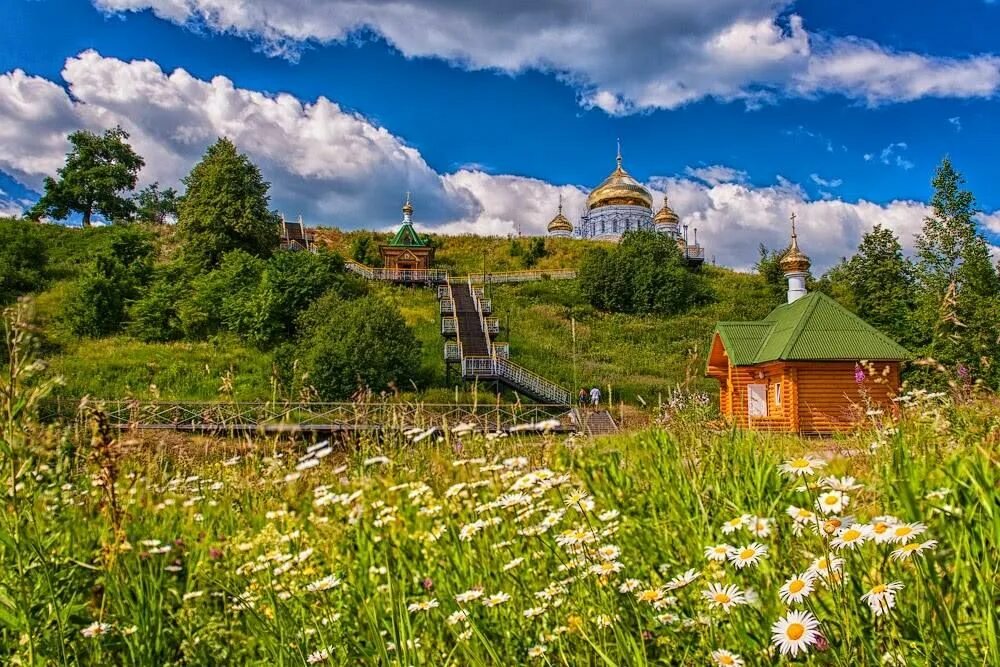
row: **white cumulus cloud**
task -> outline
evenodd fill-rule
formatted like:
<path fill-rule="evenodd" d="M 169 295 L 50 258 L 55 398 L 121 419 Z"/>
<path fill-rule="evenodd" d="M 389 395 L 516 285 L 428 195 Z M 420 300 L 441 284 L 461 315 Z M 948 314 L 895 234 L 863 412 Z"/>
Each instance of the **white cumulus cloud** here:
<path fill-rule="evenodd" d="M 1000 88 L 1000 60 L 990 54 L 951 59 L 888 49 L 874 42 L 850 37 L 826 37 L 808 32 L 800 16 L 789 12 L 792 0 L 550 0 L 471 3 L 467 0 L 351 0 L 92 0 L 97 7 L 110 13 L 148 10 L 173 23 L 248 37 L 269 54 L 295 59 L 309 44 L 324 44 L 377 33 L 407 57 L 436 57 L 465 68 L 518 72 L 529 69 L 551 72 L 577 88 L 581 102 L 615 115 L 656 108 L 673 108 L 708 97 L 760 105 L 778 94 L 808 96 L 835 92 L 873 104 L 929 97 L 990 97 Z"/>
<path fill-rule="evenodd" d="M 272 185 L 272 206 L 292 216 L 302 212 L 309 224 L 384 229 L 398 221 L 403 192 L 413 191 L 417 222 L 425 229 L 451 233 L 506 234 L 543 234 L 562 197 L 565 213 L 575 223 L 585 208 L 586 187 L 599 182 L 606 174 L 594 174 L 593 183 L 557 185 L 522 176 L 492 174 L 473 166 L 442 174 L 433 170 L 417 150 L 387 130 L 323 97 L 307 102 L 285 94 L 271 95 L 237 87 L 225 76 L 203 81 L 180 69 L 165 73 L 156 63 L 142 60 L 127 62 L 88 51 L 68 60 L 63 71 L 64 85 L 17 71 L 0 74 L 0 169 L 34 189 L 60 166 L 67 148 L 66 134 L 79 126 L 99 131 L 119 123 L 131 133 L 134 146 L 147 160 L 140 181 L 176 185 L 218 135 L 230 136 L 259 166 Z M 894 229 L 908 248 L 927 211 L 925 204 L 906 201 L 878 203 L 811 200 L 802 187 L 779 176 L 773 186 L 752 186 L 744 172 L 724 165 L 692 167 L 682 176 L 653 177 L 649 184 L 657 203 L 666 191 L 674 208 L 719 264 L 747 268 L 755 262 L 759 242 L 776 249 L 788 242 L 788 215 L 797 212 L 803 246 L 819 271 L 854 251 L 862 233 L 878 223 Z M 983 223 L 992 228 L 1000 223 L 990 216 Z"/>

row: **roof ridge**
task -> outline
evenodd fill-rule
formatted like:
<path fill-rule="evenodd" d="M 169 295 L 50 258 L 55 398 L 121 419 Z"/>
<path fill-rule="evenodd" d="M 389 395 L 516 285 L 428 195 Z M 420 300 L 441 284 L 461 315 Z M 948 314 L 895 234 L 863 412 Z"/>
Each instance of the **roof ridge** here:
<path fill-rule="evenodd" d="M 798 320 L 781 351 L 779 358 L 782 358 L 790 353 L 805 327 L 806 323 L 810 320 L 818 305 L 826 295 L 816 290 L 812 295 L 816 295 L 807 304 L 803 311 L 799 316 Z"/>

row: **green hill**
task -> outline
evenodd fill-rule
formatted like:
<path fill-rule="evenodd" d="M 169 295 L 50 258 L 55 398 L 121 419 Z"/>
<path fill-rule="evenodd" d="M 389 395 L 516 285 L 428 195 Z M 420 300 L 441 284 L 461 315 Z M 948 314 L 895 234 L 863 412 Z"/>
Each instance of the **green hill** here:
<path fill-rule="evenodd" d="M 596 311 L 586 301 L 576 280 L 490 286 L 495 316 L 500 319 L 514 361 L 571 389 L 598 384 L 616 400 L 656 402 L 658 396 L 690 378 L 694 387 L 711 391 L 716 385 L 700 376 L 709 333 L 719 319 L 759 319 L 775 305 L 773 294 L 760 277 L 708 265 L 703 268 L 715 300 L 677 317 L 619 315 Z M 120 334 L 98 339 L 78 339 L 61 330 L 56 314 L 66 296 L 67 281 L 102 240 L 103 230 L 71 230 L 47 225 L 44 232 L 54 240 L 52 279 L 36 297 L 37 316 L 50 347 L 48 356 L 54 371 L 65 378 L 62 396 L 162 398 L 176 400 L 212 400 L 224 395 L 240 400 L 267 400 L 293 392 L 279 385 L 273 357 L 229 335 L 201 342 L 145 343 Z M 489 273 L 509 270 L 577 268 L 585 251 L 596 243 L 546 238 L 544 255 L 531 264 L 525 257 L 531 239 L 516 239 L 435 235 L 436 265 L 459 275 L 482 271 L 484 254 Z M 375 285 L 371 288 L 397 304 L 422 346 L 422 387 L 401 387 L 408 398 L 433 402 L 456 400 L 455 378 L 446 384 L 436 293 L 432 290 Z M 319 242 L 349 256 L 357 239 L 367 236 L 376 244 L 383 237 L 367 232 L 342 232 L 330 229 L 319 231 Z M 171 229 L 159 228 L 157 236 L 161 261 L 171 256 L 173 247 Z M 469 393 L 459 394 L 458 400 L 469 400 Z"/>

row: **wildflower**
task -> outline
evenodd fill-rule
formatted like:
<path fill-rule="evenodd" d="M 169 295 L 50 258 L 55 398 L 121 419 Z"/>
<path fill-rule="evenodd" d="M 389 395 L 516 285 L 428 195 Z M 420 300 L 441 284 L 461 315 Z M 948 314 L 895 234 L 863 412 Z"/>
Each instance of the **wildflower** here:
<path fill-rule="evenodd" d="M 547 650 L 547 648 L 544 644 L 540 644 L 530 648 L 527 654 L 529 658 L 539 658 L 543 657 Z"/>
<path fill-rule="evenodd" d="M 844 560 L 836 557 L 829 559 L 825 557 L 820 557 L 813 561 L 808 571 L 813 574 L 825 580 L 837 580 L 843 573 L 843 568 Z"/>
<path fill-rule="evenodd" d="M 455 595 L 455 600 L 460 604 L 471 602 L 482 597 L 484 594 L 483 590 L 479 588 L 474 588 L 462 593 Z"/>
<path fill-rule="evenodd" d="M 619 516 L 619 510 L 612 509 L 604 512 L 598 515 L 598 519 L 602 522 L 607 522 L 611 521 L 615 519 Z"/>
<path fill-rule="evenodd" d="M 921 534 L 926 530 L 926 526 L 921 523 L 902 523 L 895 526 L 891 529 L 891 541 L 897 543 L 903 543 L 910 539 Z"/>
<path fill-rule="evenodd" d="M 366 458 L 362 463 L 363 466 L 366 467 L 379 464 L 390 464 L 391 460 L 385 456 L 377 456 L 375 457 Z"/>
<path fill-rule="evenodd" d="M 816 502 L 817 509 L 826 514 L 840 514 L 849 503 L 850 498 L 840 491 L 833 490 L 821 493 Z"/>
<path fill-rule="evenodd" d="M 830 517 L 822 521 L 817 522 L 813 527 L 818 534 L 829 536 L 834 535 L 842 528 L 850 525 L 854 523 L 854 516 L 846 516 L 844 517 Z"/>
<path fill-rule="evenodd" d="M 85 637 L 89 638 L 96 637 L 106 634 L 111 628 L 110 624 L 95 621 L 92 624 L 81 630 L 81 634 Z"/>
<path fill-rule="evenodd" d="M 909 543 L 895 550 L 891 553 L 891 557 L 895 560 L 904 560 L 912 557 L 912 556 L 921 554 L 923 551 L 933 549 L 937 544 L 937 540 L 928 540 L 923 542 L 919 542 Z"/>
<path fill-rule="evenodd" d="M 738 549 L 734 549 L 728 556 L 730 562 L 738 569 L 742 569 L 747 566 L 754 566 L 758 564 L 760 560 L 767 555 L 767 547 L 759 543 L 755 542 Z"/>
<path fill-rule="evenodd" d="M 407 608 L 410 613 L 425 612 L 438 607 L 439 603 L 436 599 L 432 598 L 427 600 L 411 603 Z"/>
<path fill-rule="evenodd" d="M 820 485 L 826 488 L 838 491 L 844 492 L 856 490 L 862 488 L 862 485 L 857 483 L 854 477 L 850 476 L 838 477 L 832 476 L 828 476 L 820 479 Z"/>
<path fill-rule="evenodd" d="M 519 557 L 513 559 L 507 563 L 503 565 L 502 570 L 505 572 L 509 571 L 519 566 L 523 563 L 524 559 L 523 557 Z"/>
<path fill-rule="evenodd" d="M 468 619 L 468 612 L 464 610 L 457 610 L 451 614 L 447 617 L 446 622 L 449 625 L 455 625 Z"/>
<path fill-rule="evenodd" d="M 740 655 L 736 654 L 724 649 L 719 649 L 712 651 L 711 658 L 717 667 L 744 667 L 744 662 Z"/>
<path fill-rule="evenodd" d="M 603 560 L 610 561 L 617 560 L 621 553 L 619 547 L 612 545 L 605 545 L 597 549 L 597 555 Z"/>
<path fill-rule="evenodd" d="M 637 600 L 641 602 L 647 602 L 653 604 L 657 603 L 664 598 L 664 592 L 660 589 L 657 588 L 653 589 L 645 589 L 638 592 L 636 596 Z"/>
<path fill-rule="evenodd" d="M 619 592 L 623 593 L 627 593 L 632 592 L 638 589 L 642 584 L 640 580 L 632 578 L 633 579 L 628 579 L 619 585 Z"/>
<path fill-rule="evenodd" d="M 182 599 L 184 601 L 200 597 L 204 594 L 204 591 L 199 590 L 187 592 L 183 594 Z"/>
<path fill-rule="evenodd" d="M 819 469 L 825 466 L 825 461 L 811 456 L 806 455 L 786 461 L 778 467 L 780 471 L 791 477 L 812 475 Z"/>
<path fill-rule="evenodd" d="M 598 576 L 607 577 L 612 575 L 621 571 L 624 567 L 619 561 L 603 561 L 592 565 L 589 569 L 590 572 Z"/>
<path fill-rule="evenodd" d="M 745 596 L 735 585 L 723 586 L 717 583 L 711 583 L 706 590 L 702 591 L 702 595 L 709 603 L 711 607 L 720 608 L 728 613 L 733 606 L 746 603 Z"/>
<path fill-rule="evenodd" d="M 340 585 L 341 581 L 340 579 L 333 575 L 329 575 L 318 580 L 312 582 L 306 586 L 306 590 L 310 592 L 319 592 L 329 590 Z"/>
<path fill-rule="evenodd" d="M 874 586 L 865 594 L 860 599 L 866 602 L 876 616 L 880 616 L 889 612 L 895 605 L 896 593 L 903 588 L 902 582 L 892 582 L 888 584 L 879 584 Z"/>
<path fill-rule="evenodd" d="M 309 458 L 301 462 L 296 465 L 296 471 L 304 471 L 311 468 L 320 465 L 320 460 L 313 458 Z"/>
<path fill-rule="evenodd" d="M 733 551 L 734 547 L 728 544 L 720 544 L 706 547 L 704 551 L 705 558 L 711 561 L 723 562 L 727 560 L 728 555 Z"/>
<path fill-rule="evenodd" d="M 779 591 L 779 596 L 781 600 L 787 604 L 797 603 L 800 602 L 814 590 L 813 581 L 816 575 L 808 570 L 806 573 L 795 575 L 782 586 Z"/>
<path fill-rule="evenodd" d="M 794 657 L 801 653 L 806 653 L 809 646 L 817 643 L 820 635 L 817 629 L 820 623 L 811 612 L 789 611 L 785 616 L 781 618 L 772 625 L 772 643 L 779 648 L 782 655 L 789 654 Z"/>
<path fill-rule="evenodd" d="M 503 591 L 486 597 L 483 601 L 483 605 L 490 608 L 498 606 L 510 600 L 511 596 Z"/>
<path fill-rule="evenodd" d="M 676 590 L 688 585 L 701 576 L 701 573 L 693 569 L 689 569 L 683 573 L 674 577 L 666 584 L 665 589 L 669 591 Z"/>
<path fill-rule="evenodd" d="M 873 519 L 870 525 L 872 539 L 878 544 L 890 543 L 893 539 L 893 529 L 898 522 L 894 517 L 889 516 L 887 517 L 877 517 Z"/>
<path fill-rule="evenodd" d="M 530 619 L 539 616 L 543 615 L 547 610 L 547 606 L 541 606 L 537 607 L 532 607 L 527 609 L 523 611 L 523 617 Z"/>
<path fill-rule="evenodd" d="M 840 530 L 837 535 L 831 542 L 831 547 L 838 550 L 846 548 L 854 548 L 864 543 L 870 537 L 870 527 L 865 524 L 854 524 Z"/>
<path fill-rule="evenodd" d="M 748 527 L 750 531 L 755 537 L 762 538 L 768 537 L 772 531 L 771 527 L 772 519 L 759 517 L 752 517 Z"/>
<path fill-rule="evenodd" d="M 306 662 L 309 664 L 317 664 L 325 661 L 329 659 L 330 655 L 330 649 L 323 649 L 318 651 L 311 653 L 307 656 Z"/>
<path fill-rule="evenodd" d="M 722 532 L 725 534 L 730 534 L 744 527 L 745 523 L 744 517 L 739 517 L 726 521 L 722 526 Z"/>

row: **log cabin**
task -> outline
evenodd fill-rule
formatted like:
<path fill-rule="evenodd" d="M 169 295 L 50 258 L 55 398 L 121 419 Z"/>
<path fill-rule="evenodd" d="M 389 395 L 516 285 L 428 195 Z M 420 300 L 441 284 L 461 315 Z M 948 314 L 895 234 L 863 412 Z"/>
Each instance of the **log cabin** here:
<path fill-rule="evenodd" d="M 712 337 L 706 373 L 720 384 L 720 412 L 737 426 L 751 429 L 825 435 L 850 429 L 871 410 L 891 410 L 900 385 L 900 364 L 911 356 L 908 351 L 826 295 L 805 290 L 810 260 L 799 250 L 793 214 L 791 247 L 780 262 L 789 285 L 787 301 L 760 321 L 718 323 Z"/>

